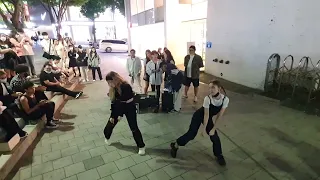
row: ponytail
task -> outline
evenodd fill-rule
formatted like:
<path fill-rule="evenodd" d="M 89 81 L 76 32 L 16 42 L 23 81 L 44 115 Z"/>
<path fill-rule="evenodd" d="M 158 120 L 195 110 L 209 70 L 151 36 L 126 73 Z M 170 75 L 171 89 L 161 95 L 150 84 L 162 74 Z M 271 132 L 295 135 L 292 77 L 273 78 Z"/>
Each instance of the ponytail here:
<path fill-rule="evenodd" d="M 223 93 L 226 97 L 227 94 L 224 87 L 222 86 L 220 81 L 216 80 L 212 80 L 212 81 L 211 80 L 209 84 L 213 83 L 212 84 L 217 86 L 223 90 Z"/>

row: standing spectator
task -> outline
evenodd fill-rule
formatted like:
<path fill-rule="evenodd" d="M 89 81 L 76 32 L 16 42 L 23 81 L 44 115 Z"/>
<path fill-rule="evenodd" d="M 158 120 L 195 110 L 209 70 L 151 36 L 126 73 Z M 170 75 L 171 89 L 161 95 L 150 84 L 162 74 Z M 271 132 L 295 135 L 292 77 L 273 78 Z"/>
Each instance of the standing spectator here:
<path fill-rule="evenodd" d="M 54 41 L 54 55 L 60 57 L 61 59 L 59 63 L 58 65 L 57 63 L 57 67 L 61 69 L 65 69 L 67 56 L 67 51 L 65 46 L 65 42 L 62 40 L 57 40 L 59 39 L 55 40 Z"/>
<path fill-rule="evenodd" d="M 160 67 L 160 65 L 161 61 L 158 58 L 158 52 L 156 51 L 152 51 L 151 56 L 152 54 L 152 60 L 148 62 L 148 63 L 146 66 L 146 71 L 147 73 L 150 77 L 150 82 L 152 90 L 154 93 L 156 90 L 157 98 L 157 106 L 155 110 L 153 111 L 156 113 L 158 113 L 159 109 L 160 88 L 162 83 L 162 71 Z"/>
<path fill-rule="evenodd" d="M 26 35 L 23 29 L 19 29 L 18 32 L 19 36 L 18 39 L 21 44 L 23 48 L 24 54 L 26 61 L 26 62 L 30 69 L 32 75 L 35 79 L 37 77 L 34 65 L 34 52 L 32 46 L 33 48 L 34 43 L 29 36 Z"/>
<path fill-rule="evenodd" d="M 162 48 L 158 48 L 158 59 L 162 61 L 163 59 L 164 61 L 164 57 L 162 52 Z"/>
<path fill-rule="evenodd" d="M 54 40 L 50 38 L 49 37 L 48 33 L 46 32 L 44 32 L 42 33 L 43 39 L 40 44 L 41 44 L 42 50 L 44 51 L 43 56 L 45 58 L 49 60 L 50 61 L 54 60 L 52 58 L 52 57 L 54 54 L 54 46 L 53 42 Z"/>
<path fill-rule="evenodd" d="M 175 64 L 174 58 L 173 57 L 171 53 L 168 49 L 166 49 L 163 54 L 164 58 L 164 60 L 166 63 L 170 63 Z"/>
<path fill-rule="evenodd" d="M 82 76 L 83 79 L 82 80 L 87 82 L 89 81 L 88 74 L 88 57 L 86 51 L 84 50 L 83 49 L 81 45 L 79 45 L 78 48 L 78 53 L 77 51 L 78 56 L 77 61 L 78 67 L 80 67 L 80 69 Z"/>
<path fill-rule="evenodd" d="M 21 39 L 20 35 L 17 33 L 12 31 L 9 36 L 10 37 L 9 40 L 12 45 L 12 48 L 19 58 L 19 60 L 18 64 L 25 64 L 26 62 L 25 56 L 22 44 L 21 44 L 19 39 Z"/>
<path fill-rule="evenodd" d="M 11 79 L 11 78 L 15 76 L 15 72 L 14 69 L 16 65 L 17 65 L 19 61 L 19 57 L 17 55 L 13 50 L 11 47 L 12 47 L 12 45 L 9 40 L 7 36 L 4 34 L 0 34 L 0 54 L 3 54 L 3 59 L 1 59 L 1 64 L 0 68 L 2 68 L 6 71 L 8 80 L 9 83 Z"/>
<path fill-rule="evenodd" d="M 202 57 L 199 55 L 195 53 L 196 49 L 196 47 L 192 45 L 192 46 L 189 47 L 189 55 L 185 56 L 184 60 L 185 74 L 185 83 L 184 81 L 185 88 L 185 92 L 184 97 L 188 99 L 188 95 L 187 95 L 189 88 L 191 84 L 192 83 L 194 87 L 194 102 L 196 102 L 198 101 L 197 97 L 199 84 L 200 68 L 204 67 Z"/>
<path fill-rule="evenodd" d="M 95 48 L 93 47 L 92 47 L 88 57 L 88 64 L 90 69 L 91 67 L 92 71 L 93 81 L 97 80 L 96 79 L 95 73 L 97 70 L 100 79 L 102 82 L 102 76 L 100 67 L 101 61 L 100 57 L 97 53 Z"/>
<path fill-rule="evenodd" d="M 24 95 L 20 98 L 20 101 L 21 107 L 26 114 L 27 119 L 24 120 L 28 121 L 33 120 L 37 120 L 42 118 L 42 116 L 46 115 L 46 121 L 47 119 L 46 127 L 49 128 L 55 128 L 59 127 L 52 121 L 58 121 L 60 120 L 55 120 L 54 117 L 55 103 L 47 100 L 44 100 L 38 101 L 35 96 L 35 90 L 34 85 L 32 82 L 28 81 L 24 83 L 23 87 L 25 91 Z"/>
<path fill-rule="evenodd" d="M 135 54 L 135 50 L 133 49 L 131 50 L 130 51 L 130 56 L 127 60 L 126 67 L 128 73 L 131 79 L 131 84 L 133 87 L 135 82 L 136 82 L 138 86 L 139 90 L 139 92 L 142 92 L 141 79 L 141 67 L 142 67 L 140 58 L 136 57 Z"/>
<path fill-rule="evenodd" d="M 74 46 L 70 45 L 69 48 L 68 54 L 69 60 L 69 68 L 73 69 L 74 74 L 75 78 L 77 76 L 76 71 L 77 64 L 76 60 L 78 55 L 77 54 L 76 50 L 75 50 Z M 79 68 L 78 67 L 79 77 L 81 77 L 81 73 Z"/>
<path fill-rule="evenodd" d="M 144 93 L 147 94 L 149 87 L 149 78 L 150 78 L 146 71 L 146 65 L 147 65 L 150 60 L 151 62 L 152 56 L 151 57 L 151 52 L 148 48 L 145 53 L 146 57 L 144 61 L 144 72 L 145 70 L 144 74 L 145 73 L 143 78 L 145 82 L 145 84 Z"/>
<path fill-rule="evenodd" d="M 62 93 L 75 98 L 77 99 L 84 93 L 82 92 L 71 91 L 61 86 L 61 83 L 55 78 L 55 74 L 52 73 L 53 68 L 51 67 L 53 66 L 48 63 L 45 63 L 43 68 L 40 74 L 40 82 L 43 86 L 47 87 L 47 91 L 58 92 Z"/>

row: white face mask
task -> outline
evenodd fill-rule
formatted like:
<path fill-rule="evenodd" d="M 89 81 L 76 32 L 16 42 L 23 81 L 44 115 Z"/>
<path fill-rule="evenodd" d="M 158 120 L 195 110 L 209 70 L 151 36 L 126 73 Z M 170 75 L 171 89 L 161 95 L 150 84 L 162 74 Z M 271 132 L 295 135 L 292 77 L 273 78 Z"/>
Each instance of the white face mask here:
<path fill-rule="evenodd" d="M 52 68 L 47 68 L 43 70 L 47 73 L 51 73 L 52 72 Z"/>
<path fill-rule="evenodd" d="M 50 38 L 46 35 L 47 36 L 43 36 L 43 38 L 47 40 L 48 39 Z"/>
<path fill-rule="evenodd" d="M 6 37 L 0 37 L 1 42 L 2 41 L 6 41 Z"/>
<path fill-rule="evenodd" d="M 7 83 L 7 78 L 3 79 L 0 79 L 0 82 L 3 83 Z"/>

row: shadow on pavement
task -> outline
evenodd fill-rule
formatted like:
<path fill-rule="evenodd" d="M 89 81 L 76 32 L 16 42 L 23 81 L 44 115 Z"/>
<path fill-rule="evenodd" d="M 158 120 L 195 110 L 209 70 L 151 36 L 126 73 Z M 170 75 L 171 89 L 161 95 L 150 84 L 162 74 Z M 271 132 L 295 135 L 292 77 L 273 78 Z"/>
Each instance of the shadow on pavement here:
<path fill-rule="evenodd" d="M 301 161 L 301 163 L 295 167 L 289 162 L 280 157 L 279 156 L 269 152 L 265 153 L 268 161 L 279 169 L 283 171 L 288 173 L 296 179 L 308 179 L 318 177 L 320 176 L 320 149 L 313 145 L 304 141 L 300 142 L 294 139 L 294 138 L 280 130 L 275 128 L 264 128 L 270 135 L 275 137 L 279 139 L 284 145 L 296 150 L 296 153 L 294 153 Z M 302 167 L 305 165 L 305 168 Z M 286 152 L 283 153 L 286 154 Z"/>

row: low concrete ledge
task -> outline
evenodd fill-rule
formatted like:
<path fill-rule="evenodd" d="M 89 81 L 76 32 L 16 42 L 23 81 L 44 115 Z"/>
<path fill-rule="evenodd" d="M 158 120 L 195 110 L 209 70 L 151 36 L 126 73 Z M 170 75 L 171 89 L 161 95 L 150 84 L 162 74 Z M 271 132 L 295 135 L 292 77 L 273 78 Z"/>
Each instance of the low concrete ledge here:
<path fill-rule="evenodd" d="M 44 120 L 40 120 L 38 124 L 36 125 L 27 125 L 22 129 L 25 131 L 29 134 L 26 138 L 19 142 L 10 152 L 4 153 L 0 155 L 0 180 L 4 180 L 8 175 L 26 151 L 31 145 L 34 141 L 43 128 L 44 128 L 45 122 Z M 55 107 L 55 115 L 62 109 L 68 99 L 68 96 L 64 95 L 56 95 L 53 97 L 49 99 L 54 102 L 55 102 L 56 106 Z M 72 80 L 74 80 L 72 85 L 68 88 L 66 89 L 73 90 L 77 87 L 77 86 L 79 82 L 78 78 L 74 79 Z"/>

